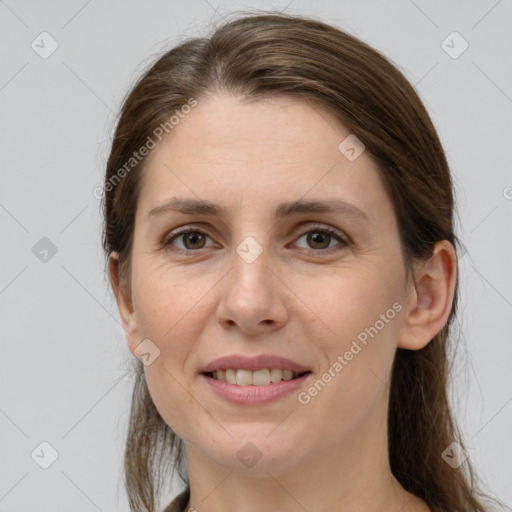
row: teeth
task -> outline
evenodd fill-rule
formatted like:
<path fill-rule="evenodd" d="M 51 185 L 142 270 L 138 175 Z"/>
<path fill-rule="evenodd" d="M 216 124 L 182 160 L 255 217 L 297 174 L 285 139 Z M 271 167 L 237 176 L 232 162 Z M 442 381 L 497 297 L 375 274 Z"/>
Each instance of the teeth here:
<path fill-rule="evenodd" d="M 252 384 L 252 372 L 247 370 L 240 369 L 236 371 L 236 384 L 239 385 L 248 385 Z"/>
<path fill-rule="evenodd" d="M 291 380 L 293 377 L 293 372 L 290 370 L 282 370 L 282 374 L 283 380 Z"/>
<path fill-rule="evenodd" d="M 266 385 L 270 384 L 271 380 L 270 377 L 270 373 L 269 369 L 264 368 L 266 369 L 259 370 L 252 372 L 252 384 L 257 386 Z"/>
<path fill-rule="evenodd" d="M 227 382 L 231 384 L 236 384 L 236 371 L 232 369 L 226 369 L 225 375 L 226 379 L 226 383 Z"/>
<path fill-rule="evenodd" d="M 220 369 L 214 372 L 213 373 L 213 378 L 220 381 L 243 386 L 251 385 L 262 386 L 277 382 L 283 380 L 288 381 L 300 374 L 287 369 L 283 370 L 279 368 L 264 368 L 253 372 L 253 371 L 242 369 L 228 369 L 224 370 Z"/>
<path fill-rule="evenodd" d="M 270 370 L 270 378 L 271 382 L 278 382 L 282 380 L 282 370 L 279 368 L 274 368 Z"/>

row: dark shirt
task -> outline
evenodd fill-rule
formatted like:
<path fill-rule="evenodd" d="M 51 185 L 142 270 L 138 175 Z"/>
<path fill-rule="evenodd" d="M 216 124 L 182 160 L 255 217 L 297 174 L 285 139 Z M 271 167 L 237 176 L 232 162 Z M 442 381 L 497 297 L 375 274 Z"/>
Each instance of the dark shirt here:
<path fill-rule="evenodd" d="M 164 510 L 164 512 L 187 512 L 186 507 L 188 503 L 190 495 L 190 490 L 191 489 L 187 488 L 177 496 L 173 500 Z"/>

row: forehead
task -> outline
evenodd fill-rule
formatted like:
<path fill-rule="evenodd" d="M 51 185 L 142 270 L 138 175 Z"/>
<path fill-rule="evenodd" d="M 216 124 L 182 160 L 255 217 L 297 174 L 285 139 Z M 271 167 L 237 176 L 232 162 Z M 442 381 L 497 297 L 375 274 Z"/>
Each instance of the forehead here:
<path fill-rule="evenodd" d="M 186 153 L 192 146 L 199 157 L 207 158 L 210 153 L 218 158 L 224 150 L 226 159 L 243 158 L 247 165 L 249 157 L 256 165 L 271 158 L 280 157 L 275 163 L 290 161 L 295 162 L 306 156 L 325 154 L 326 158 L 338 153 L 338 145 L 350 132 L 330 113 L 316 101 L 295 99 L 285 96 L 273 97 L 257 100 L 248 100 L 244 97 L 223 93 L 203 98 L 193 110 L 171 132 L 167 138 L 167 147 L 173 146 Z"/>
<path fill-rule="evenodd" d="M 275 97 L 251 102 L 229 94 L 218 94 L 201 100 L 147 156 L 144 167 L 138 206 L 146 213 L 171 196 L 179 195 L 207 199 L 214 198 L 216 202 L 239 204 L 242 196 L 269 205 L 281 203 L 284 199 L 295 200 L 307 195 L 316 198 L 327 195 L 347 198 L 374 217 L 384 214 L 382 210 L 387 199 L 378 168 L 373 159 L 363 151 L 356 159 L 349 159 L 340 148 L 351 134 L 333 115 L 316 102 L 286 97 Z"/>

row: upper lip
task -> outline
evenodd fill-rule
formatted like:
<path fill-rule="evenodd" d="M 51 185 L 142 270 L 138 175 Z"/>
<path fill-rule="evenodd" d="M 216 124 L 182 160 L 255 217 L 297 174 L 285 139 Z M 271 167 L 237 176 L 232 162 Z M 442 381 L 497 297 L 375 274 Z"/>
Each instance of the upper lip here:
<path fill-rule="evenodd" d="M 236 355 L 226 356 L 214 360 L 209 363 L 200 370 L 201 373 L 207 373 L 216 371 L 220 369 L 244 369 L 254 371 L 265 368 L 277 368 L 291 370 L 300 373 L 310 371 L 308 367 L 283 357 L 269 354 L 263 354 L 256 356 Z"/>

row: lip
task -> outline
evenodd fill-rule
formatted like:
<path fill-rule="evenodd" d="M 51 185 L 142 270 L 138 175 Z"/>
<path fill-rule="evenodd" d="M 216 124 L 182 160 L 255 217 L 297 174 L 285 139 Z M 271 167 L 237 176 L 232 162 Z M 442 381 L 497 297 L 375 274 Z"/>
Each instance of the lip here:
<path fill-rule="evenodd" d="M 313 373 L 308 373 L 288 381 L 282 381 L 262 386 L 252 385 L 241 386 L 217 380 L 204 374 L 199 376 L 215 393 L 219 397 L 231 403 L 238 405 L 254 405 L 270 403 L 286 396 L 298 390 Z"/>
<path fill-rule="evenodd" d="M 266 368 L 272 369 L 273 368 L 287 369 L 300 373 L 311 371 L 311 368 L 305 366 L 286 358 L 270 354 L 263 354 L 251 357 L 239 354 L 226 356 L 216 359 L 205 366 L 199 372 L 203 374 L 213 372 L 220 369 L 242 369 L 255 371 Z M 293 382 L 291 381 L 283 381 L 286 382 Z"/>

